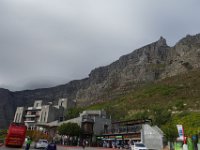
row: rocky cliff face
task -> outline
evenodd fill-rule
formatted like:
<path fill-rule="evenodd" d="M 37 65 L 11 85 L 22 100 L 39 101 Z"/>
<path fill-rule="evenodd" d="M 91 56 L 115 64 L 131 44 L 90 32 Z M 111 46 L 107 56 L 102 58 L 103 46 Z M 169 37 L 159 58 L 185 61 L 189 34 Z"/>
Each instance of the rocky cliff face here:
<path fill-rule="evenodd" d="M 138 49 L 127 55 L 122 56 L 116 61 L 107 66 L 97 68 L 91 71 L 88 78 L 72 81 L 66 84 L 51 88 L 31 90 L 15 92 L 11 92 L 2 88 L 0 91 L 0 128 L 5 128 L 11 120 L 13 120 L 15 110 L 17 106 L 32 105 L 34 100 L 41 99 L 45 101 L 45 102 L 54 100 L 55 101 L 62 97 L 66 97 L 71 100 L 77 99 L 77 105 L 89 105 L 100 101 L 112 99 L 114 97 L 123 94 L 127 91 L 136 87 L 141 84 L 158 80 L 181 73 L 195 69 L 200 67 L 200 34 L 193 36 L 187 36 L 181 40 L 173 47 L 167 46 L 165 39 L 161 37 L 158 41 L 155 42 Z"/>
<path fill-rule="evenodd" d="M 192 36 L 188 35 L 184 38 L 179 41 L 174 47 L 170 48 L 167 65 L 165 69 L 165 71 L 162 75 L 162 79 L 163 78 L 170 76 L 173 76 L 177 74 L 195 69 L 200 67 L 200 34 L 196 34 L 198 35 Z"/>
<path fill-rule="evenodd" d="M 13 93 L 8 90 L 4 89 L 0 89 L 0 129 L 5 127 L 9 124 L 12 119 L 16 106 L 16 104 L 14 100 Z"/>
<path fill-rule="evenodd" d="M 101 101 L 103 97 L 107 99 L 112 98 L 112 97 L 122 93 L 125 90 L 131 89 L 139 84 L 147 82 L 153 81 L 160 78 L 160 74 L 164 71 L 168 54 L 170 47 L 166 43 L 165 39 L 161 37 L 158 41 L 138 49 L 127 55 L 122 56 L 118 60 L 107 66 L 98 68 L 91 71 L 89 75 L 88 81 L 89 85 L 87 88 L 81 88 L 77 93 L 76 97 L 79 101 L 79 104 L 83 104 L 86 102 L 94 103 L 95 102 Z"/>

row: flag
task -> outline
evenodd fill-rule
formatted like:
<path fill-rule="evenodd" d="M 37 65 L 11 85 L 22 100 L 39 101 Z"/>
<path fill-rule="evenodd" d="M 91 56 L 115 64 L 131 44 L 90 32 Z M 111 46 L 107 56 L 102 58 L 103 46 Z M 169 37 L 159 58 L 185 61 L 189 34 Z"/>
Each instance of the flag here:
<path fill-rule="evenodd" d="M 184 140 L 184 135 L 183 126 L 181 125 L 177 125 L 178 132 L 179 136 L 179 139 Z"/>

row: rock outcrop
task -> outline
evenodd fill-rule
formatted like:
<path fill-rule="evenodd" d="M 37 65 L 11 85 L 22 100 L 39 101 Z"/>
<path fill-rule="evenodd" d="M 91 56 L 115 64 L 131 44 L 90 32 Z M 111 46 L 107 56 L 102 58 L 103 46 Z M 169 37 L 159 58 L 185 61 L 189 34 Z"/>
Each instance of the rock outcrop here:
<path fill-rule="evenodd" d="M 77 105 L 90 105 L 102 101 L 112 99 L 112 98 L 125 93 L 127 91 L 132 90 L 138 86 L 145 83 L 152 82 L 156 80 L 160 80 L 167 77 L 172 76 L 195 69 L 200 67 L 200 34 L 196 34 L 198 35 L 192 36 L 188 35 L 177 43 L 174 47 L 170 47 L 166 44 L 166 40 L 162 37 L 157 41 L 136 50 L 129 54 L 125 55 L 121 57 L 116 61 L 107 66 L 100 67 L 95 69 L 91 71 L 88 78 L 72 81 L 66 84 L 50 88 L 12 92 L 5 89 L 0 89 L 0 128 L 5 128 L 13 119 L 15 110 L 17 106 L 32 105 L 33 101 L 37 99 L 41 99 L 46 102 L 54 100 L 54 102 L 60 98 L 65 97 L 71 100 L 77 99 Z"/>

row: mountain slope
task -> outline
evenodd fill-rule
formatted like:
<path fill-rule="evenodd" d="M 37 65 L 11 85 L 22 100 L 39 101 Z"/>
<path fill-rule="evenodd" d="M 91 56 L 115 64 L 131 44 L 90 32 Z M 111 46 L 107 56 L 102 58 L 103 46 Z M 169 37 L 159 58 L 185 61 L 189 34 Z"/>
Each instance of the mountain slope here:
<path fill-rule="evenodd" d="M 8 90 L 4 89 L 0 89 L 0 128 L 6 127 L 10 122 L 12 119 L 16 107 L 13 95 L 12 95 L 13 93 Z"/>
<path fill-rule="evenodd" d="M 172 77 L 168 77 L 162 80 L 147 84 L 142 86 L 137 89 L 130 91 L 124 95 L 113 99 L 113 100 L 100 103 L 92 105 L 87 107 L 87 109 L 104 109 L 111 114 L 113 119 L 119 120 L 128 119 L 133 119 L 136 114 L 140 114 L 145 111 L 149 112 L 150 111 L 158 107 L 164 110 L 168 110 L 172 112 L 187 111 L 200 112 L 200 70 L 199 69 L 187 72 Z"/>
<path fill-rule="evenodd" d="M 8 122 L 12 120 L 14 115 L 14 112 L 17 106 L 32 105 L 33 101 L 37 99 L 43 99 L 45 102 L 50 101 L 55 101 L 62 97 L 66 97 L 71 100 L 76 99 L 79 106 L 95 104 L 96 103 L 115 98 L 121 95 L 125 94 L 131 90 L 136 89 L 140 86 L 154 81 L 164 79 L 164 78 L 191 71 L 200 67 L 200 34 L 198 34 L 194 36 L 187 36 L 178 42 L 174 47 L 170 47 L 166 44 L 166 40 L 162 37 L 157 41 L 141 48 L 133 51 L 132 53 L 125 55 L 121 57 L 116 61 L 107 66 L 97 68 L 91 71 L 88 78 L 72 81 L 66 84 L 50 88 L 31 90 L 12 92 L 5 90 L 0 90 L 0 103 L 1 101 L 0 110 L 0 128 L 5 128 L 8 124 Z M 7 109 L 9 105 L 12 109 Z M 6 117 L 8 121 L 6 123 L 5 119 Z"/>

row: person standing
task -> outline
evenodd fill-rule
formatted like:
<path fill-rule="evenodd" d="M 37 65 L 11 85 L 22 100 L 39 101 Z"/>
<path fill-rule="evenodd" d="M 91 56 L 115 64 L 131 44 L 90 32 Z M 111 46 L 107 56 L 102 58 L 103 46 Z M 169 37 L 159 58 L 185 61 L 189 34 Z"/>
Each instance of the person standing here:
<path fill-rule="evenodd" d="M 26 146 L 25 150 L 29 150 L 30 146 L 32 141 L 30 137 L 27 139 Z"/>
<path fill-rule="evenodd" d="M 85 149 L 86 143 L 85 138 L 82 142 L 82 148 Z"/>

